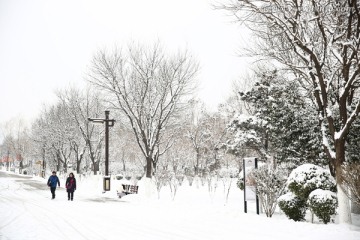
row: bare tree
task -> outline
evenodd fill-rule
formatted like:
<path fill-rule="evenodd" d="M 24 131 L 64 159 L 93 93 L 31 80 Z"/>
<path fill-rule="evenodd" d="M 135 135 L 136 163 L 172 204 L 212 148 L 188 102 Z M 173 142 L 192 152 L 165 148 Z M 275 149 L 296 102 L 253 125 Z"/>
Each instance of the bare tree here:
<path fill-rule="evenodd" d="M 3 141 L 2 146 L 2 161 L 5 163 L 6 169 L 8 172 L 12 166 L 13 163 L 14 165 L 14 161 L 12 156 L 14 155 L 13 148 L 14 150 L 13 145 L 14 139 L 12 135 L 6 134 Z"/>
<path fill-rule="evenodd" d="M 191 106 L 188 112 L 184 117 L 187 124 L 184 126 L 185 130 L 185 135 L 189 140 L 193 149 L 196 154 L 195 161 L 193 164 L 193 174 L 198 177 L 199 171 L 206 165 L 203 162 L 205 158 L 204 156 L 207 151 L 207 142 L 211 136 L 209 130 L 210 126 L 206 124 L 206 110 L 203 102 L 193 100 L 190 102 Z"/>
<path fill-rule="evenodd" d="M 350 189 L 350 193 L 346 191 L 344 192 L 348 193 L 348 197 L 352 200 L 354 204 L 356 204 L 360 205 L 360 164 L 358 163 L 350 163 L 343 166 L 342 177 L 343 180 Z"/>
<path fill-rule="evenodd" d="M 49 111 L 47 116 L 48 120 L 48 130 L 51 138 L 49 143 L 52 155 L 56 163 L 56 167 L 57 171 L 64 170 L 62 171 L 67 172 L 68 165 L 70 160 L 70 157 L 72 153 L 71 142 L 73 142 L 74 136 L 74 125 L 66 111 L 66 106 L 60 103 L 51 107 Z"/>
<path fill-rule="evenodd" d="M 164 153 L 171 144 L 171 138 L 163 139 L 164 134 L 182 109 L 187 101 L 184 101 L 194 88 L 194 80 L 198 70 L 198 65 L 187 52 L 178 54 L 173 56 L 167 56 L 158 43 L 151 47 L 130 45 L 126 51 L 114 50 L 110 53 L 105 51 L 101 51 L 94 57 L 89 80 L 93 85 L 106 92 L 108 97 L 109 102 L 114 108 L 119 109 L 128 121 L 132 129 L 138 145 L 142 153 L 146 159 L 146 177 L 151 178 L 153 173 L 153 168 L 156 164 L 160 155 Z"/>
<path fill-rule="evenodd" d="M 138 146 L 134 138 L 134 135 L 131 129 L 126 128 L 123 124 L 119 123 L 113 127 L 112 141 L 110 145 L 111 153 L 111 159 L 116 159 L 114 163 L 111 167 L 111 171 L 115 171 L 119 173 L 125 174 L 125 176 L 129 175 L 142 176 L 145 174 L 144 163 L 139 159 L 142 159 L 142 154 L 138 150 Z"/>
<path fill-rule="evenodd" d="M 225 116 L 223 116 L 219 113 L 213 113 L 205 109 L 204 104 L 198 101 L 191 101 L 192 106 L 186 115 L 184 121 L 187 123 L 184 127 L 184 134 L 190 143 L 195 153 L 195 160 L 193 164 L 194 175 L 200 175 L 219 167 L 221 157 L 223 156 L 221 148 L 222 147 L 225 135 L 225 129 L 227 121 Z"/>
<path fill-rule="evenodd" d="M 44 107 L 43 111 L 33 125 L 31 139 L 37 143 L 39 157 L 42 155 L 44 150 L 46 155 L 43 158 L 52 170 L 62 171 L 66 172 L 72 152 L 71 142 L 73 142 L 75 135 L 74 126 L 71 116 L 67 115 L 66 108 L 61 102 L 48 108 Z"/>
<path fill-rule="evenodd" d="M 292 0 L 271 1 L 267 0 L 254 1 L 250 0 L 240 0 L 230 2 L 220 7 L 234 13 L 238 20 L 246 24 L 250 27 L 261 42 L 252 53 L 264 57 L 273 59 L 280 63 L 296 77 L 302 84 L 316 104 L 323 137 L 323 147 L 328 157 L 330 170 L 336 177 L 338 188 L 340 222 L 351 222 L 351 217 L 349 209 L 349 203 L 344 196 L 341 186 L 341 173 L 342 165 L 346 161 L 345 154 L 346 143 L 349 132 L 360 111 L 359 89 L 360 79 L 360 37 L 360 18 L 359 1 L 353 0 L 346 1 L 328 0 L 306 0 L 302 1 Z"/>
<path fill-rule="evenodd" d="M 81 170 L 80 166 L 86 152 L 88 150 L 88 155 L 92 163 L 94 174 L 96 174 L 99 169 L 99 165 L 101 156 L 101 149 L 104 137 L 102 132 L 99 132 L 96 126 L 88 121 L 88 117 L 99 117 L 103 112 L 104 107 L 101 103 L 99 94 L 88 88 L 83 91 L 73 88 L 57 92 L 57 96 L 65 108 L 67 115 L 71 116 L 71 120 L 75 126 L 74 131 L 74 137 L 70 143 L 72 149 L 75 153 L 76 168 L 79 174 Z"/>
<path fill-rule="evenodd" d="M 4 129 L 5 136 L 4 141 L 4 145 L 6 146 L 8 159 L 12 159 L 14 165 L 16 160 L 18 163 L 17 167 L 19 168 L 20 174 L 24 166 L 28 164 L 28 159 L 26 159 L 29 155 L 29 145 L 28 130 L 25 123 L 22 119 L 13 119 L 5 124 Z"/>

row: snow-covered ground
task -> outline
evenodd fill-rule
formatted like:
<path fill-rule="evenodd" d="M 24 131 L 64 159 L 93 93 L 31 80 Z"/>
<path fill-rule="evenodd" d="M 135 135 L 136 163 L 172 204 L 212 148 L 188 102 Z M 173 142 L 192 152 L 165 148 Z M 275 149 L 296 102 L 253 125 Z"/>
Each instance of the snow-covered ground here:
<path fill-rule="evenodd" d="M 175 199 L 171 200 L 169 188 L 165 188 L 161 191 L 160 200 L 155 193 L 149 198 L 148 193 L 144 193 L 142 187 L 143 181 L 139 182 L 139 194 L 128 195 L 120 199 L 116 197 L 116 189 L 121 181 L 112 179 L 112 191 L 102 194 L 101 189 L 102 181 L 100 177 L 82 178 L 77 177 L 78 185 L 73 202 L 67 200 L 66 190 L 63 188 L 65 181 L 60 175 L 61 187 L 56 190 L 56 199 L 51 201 L 51 195 L 44 179 L 0 171 L 0 240 L 56 239 L 106 239 L 187 240 L 264 239 L 289 240 L 302 239 L 329 240 L 333 239 L 352 240 L 360 240 L 360 219 L 359 215 L 353 215 L 354 225 L 345 225 L 333 223 L 325 225 L 320 223 L 296 222 L 287 219 L 284 214 L 277 212 L 272 218 L 268 218 L 264 215 L 255 215 L 255 206 L 249 203 L 247 215 L 243 210 L 243 193 L 233 184 L 226 205 L 222 182 L 218 183 L 216 190 L 209 193 L 207 185 L 202 186 L 201 182 L 195 182 L 191 188 L 186 181 L 179 189 Z"/>

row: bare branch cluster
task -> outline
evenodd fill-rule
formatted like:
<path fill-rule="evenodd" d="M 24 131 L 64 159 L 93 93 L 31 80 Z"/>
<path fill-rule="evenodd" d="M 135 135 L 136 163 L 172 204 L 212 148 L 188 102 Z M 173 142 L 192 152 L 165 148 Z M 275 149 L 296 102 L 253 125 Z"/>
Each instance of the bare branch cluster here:
<path fill-rule="evenodd" d="M 164 139 L 166 128 L 174 124 L 176 118 L 183 108 L 187 98 L 194 89 L 195 78 L 198 71 L 198 65 L 187 52 L 177 54 L 173 56 L 166 55 L 160 45 L 156 43 L 153 47 L 139 46 L 133 44 L 125 51 L 115 49 L 109 53 L 105 51 L 100 51 L 94 58 L 89 80 L 94 86 L 107 93 L 109 103 L 115 108 L 120 110 L 128 121 L 134 133 L 137 142 L 144 156 L 147 160 L 147 177 L 151 177 L 152 173 L 152 167 L 157 161 L 159 156 L 163 154 L 171 145 L 171 138 Z"/>
<path fill-rule="evenodd" d="M 355 203 L 360 204 L 360 164 L 358 163 L 353 163 L 343 166 L 342 171 L 342 180 L 343 180 L 350 191 L 346 191 L 348 194 L 349 199 L 350 199 Z"/>

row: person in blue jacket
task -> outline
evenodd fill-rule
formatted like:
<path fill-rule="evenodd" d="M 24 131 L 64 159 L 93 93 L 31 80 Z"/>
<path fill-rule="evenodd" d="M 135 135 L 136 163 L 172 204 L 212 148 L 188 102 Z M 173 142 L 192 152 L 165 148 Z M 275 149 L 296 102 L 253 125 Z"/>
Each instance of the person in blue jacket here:
<path fill-rule="evenodd" d="M 49 178 L 47 184 L 50 188 L 52 195 L 52 199 L 56 198 L 55 197 L 55 192 L 57 185 L 60 187 L 60 183 L 59 179 L 56 174 L 56 171 L 53 171 L 51 176 Z"/>

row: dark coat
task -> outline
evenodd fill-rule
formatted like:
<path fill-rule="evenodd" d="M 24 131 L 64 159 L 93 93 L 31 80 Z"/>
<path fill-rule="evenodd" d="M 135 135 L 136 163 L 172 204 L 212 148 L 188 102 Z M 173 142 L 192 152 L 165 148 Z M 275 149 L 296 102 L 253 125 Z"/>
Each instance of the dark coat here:
<path fill-rule="evenodd" d="M 47 182 L 48 186 L 55 188 L 56 188 L 57 185 L 60 186 L 60 182 L 58 177 L 55 175 L 53 175 L 49 177 L 48 182 L 48 184 Z"/>
<path fill-rule="evenodd" d="M 67 190 L 67 192 L 74 192 L 76 189 L 76 181 L 75 177 L 68 177 L 66 181 L 66 185 L 65 186 Z"/>

